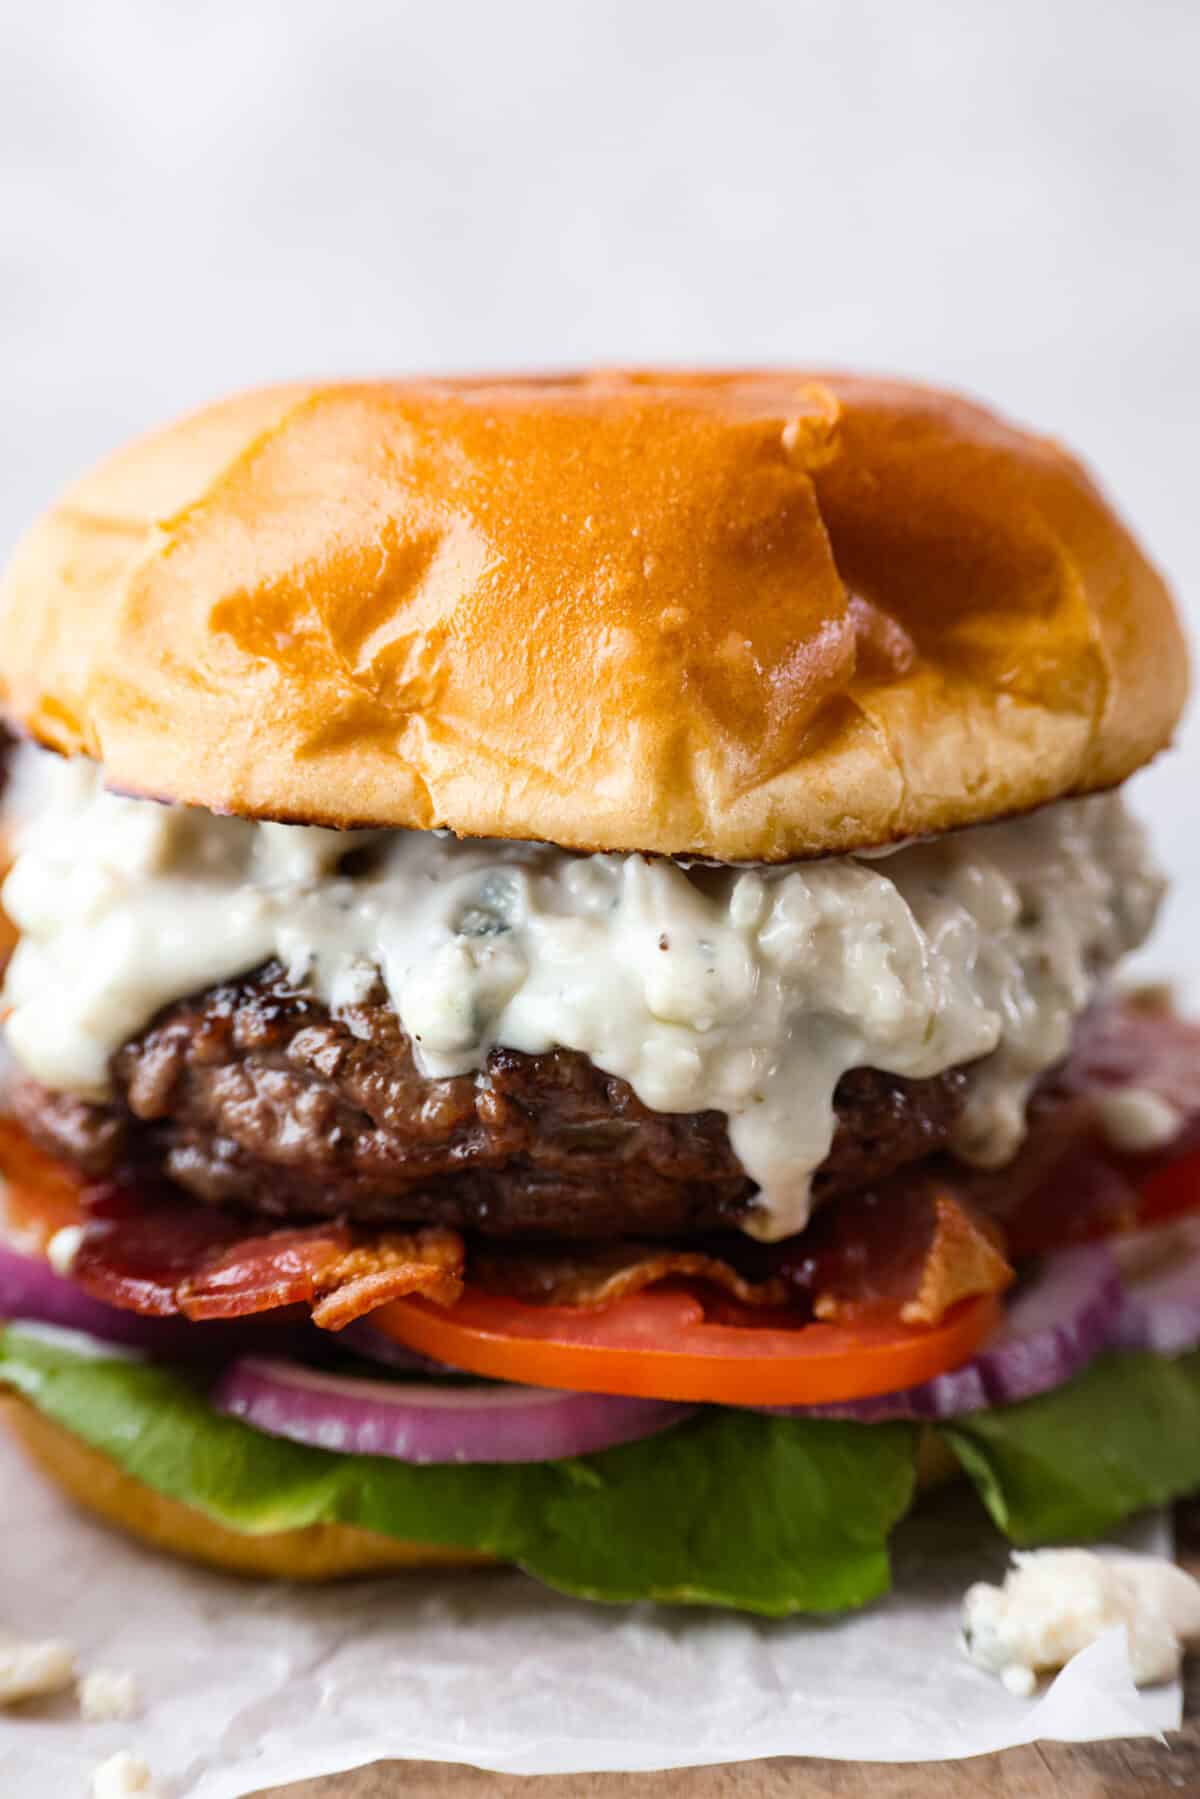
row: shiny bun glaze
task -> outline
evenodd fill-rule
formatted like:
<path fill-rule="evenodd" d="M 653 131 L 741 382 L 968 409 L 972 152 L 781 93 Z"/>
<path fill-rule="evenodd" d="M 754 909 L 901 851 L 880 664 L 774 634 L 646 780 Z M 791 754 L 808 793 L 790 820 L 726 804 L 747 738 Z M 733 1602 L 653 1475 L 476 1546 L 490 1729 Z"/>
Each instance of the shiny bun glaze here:
<path fill-rule="evenodd" d="M 1119 782 L 1167 743 L 1185 698 L 1185 649 L 1167 589 L 1079 464 L 1059 448 L 956 396 L 895 381 L 799 372 L 707 374 L 603 372 L 574 377 L 290 386 L 236 397 L 123 450 L 78 482 L 23 540 L 0 591 L 0 701 L 14 720 L 48 746 L 101 759 L 113 787 L 242 814 L 330 824 L 451 828 L 460 834 L 547 840 L 570 847 L 771 860 L 848 851 L 984 820 Z"/>

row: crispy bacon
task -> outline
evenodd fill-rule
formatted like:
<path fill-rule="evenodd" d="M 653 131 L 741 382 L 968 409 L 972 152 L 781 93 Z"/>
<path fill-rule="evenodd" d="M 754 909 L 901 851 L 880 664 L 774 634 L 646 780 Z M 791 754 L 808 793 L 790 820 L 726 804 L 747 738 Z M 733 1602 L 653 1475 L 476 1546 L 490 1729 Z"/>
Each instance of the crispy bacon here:
<path fill-rule="evenodd" d="M 335 1331 L 392 1299 L 416 1293 L 440 1305 L 451 1305 L 462 1292 L 465 1251 L 462 1237 L 452 1229 L 427 1227 L 404 1233 L 395 1231 L 365 1236 L 359 1244 L 352 1244 L 322 1271 L 316 1282 L 311 1317 L 320 1327 Z"/>
<path fill-rule="evenodd" d="M 281 1230 L 239 1240 L 210 1258 L 202 1258 L 199 1267 L 176 1284 L 171 1298 L 186 1316 L 198 1321 L 271 1310 L 292 1305 L 312 1305 L 350 1249 L 350 1233 L 346 1227 L 335 1225 Z"/>
<path fill-rule="evenodd" d="M 33 1146 L 12 1120 L 0 1117 L 0 1166 L 7 1183 L 5 1223 L 10 1234 L 30 1253 L 43 1253 L 55 1231 L 78 1224 L 84 1233 L 72 1261 L 72 1278 L 92 1296 L 111 1305 L 145 1315 L 209 1321 L 304 1306 L 319 1326 L 333 1331 L 394 1298 L 418 1292 L 440 1304 L 452 1304 L 461 1291 L 466 1248 L 458 1233 L 435 1226 L 406 1232 L 372 1230 L 334 1222 L 260 1233 L 238 1215 L 113 1183 L 92 1186 Z"/>
<path fill-rule="evenodd" d="M 691 1278 L 719 1288 L 746 1305 L 768 1307 L 785 1306 L 793 1295 L 785 1278 L 775 1274 L 756 1281 L 719 1254 L 674 1249 L 665 1245 L 626 1240 L 611 1243 L 573 1244 L 557 1247 L 521 1246 L 506 1249 L 490 1245 L 471 1253 L 469 1272 L 470 1284 L 532 1303 L 601 1307 L 670 1278 Z"/>
<path fill-rule="evenodd" d="M 936 1324 L 957 1302 L 974 1295 L 1002 1292 L 1014 1279 L 1014 1271 L 1004 1255 L 1000 1233 L 944 1181 L 915 1176 L 897 1177 L 877 1191 L 852 1197 L 816 1220 L 806 1259 L 816 1317 L 829 1322 L 850 1323 L 880 1313 L 896 1314 L 907 1324 Z"/>
<path fill-rule="evenodd" d="M 179 1296 L 198 1272 L 224 1255 L 239 1234 L 235 1221 L 202 1208 L 164 1206 L 138 1211 L 129 1206 L 121 1217 L 84 1217 L 83 1236 L 72 1262 L 72 1279 L 92 1296 L 108 1304 L 150 1316 L 169 1317 L 185 1311 Z M 267 1307 L 244 1306 L 245 1313 Z"/>
<path fill-rule="evenodd" d="M 319 1225 L 246 1236 L 244 1221 L 214 1216 L 204 1207 L 170 1206 L 138 1216 L 89 1222 L 72 1266 L 72 1277 L 91 1295 L 110 1304 L 160 1316 L 180 1313 L 195 1321 L 232 1318 L 295 1306 L 307 1306 L 316 1325 L 333 1331 L 394 1298 L 418 1292 L 442 1304 L 451 1304 L 461 1291 L 464 1245 L 457 1233 L 435 1227 L 407 1233 L 360 1231 L 346 1225 Z"/>
<path fill-rule="evenodd" d="M 842 1323 L 884 1312 L 912 1324 L 936 1323 L 959 1299 L 1003 1290 L 1014 1277 L 995 1228 L 961 1200 L 946 1183 L 899 1175 L 870 1193 L 839 1200 L 821 1212 L 804 1236 L 768 1250 L 731 1238 L 715 1242 L 706 1253 L 632 1241 L 609 1244 L 475 1249 L 467 1271 L 470 1283 L 532 1303 L 601 1307 L 664 1280 L 687 1278 L 717 1289 L 746 1305 L 767 1308 L 789 1307 L 799 1314 Z"/>
<path fill-rule="evenodd" d="M 461 1291 L 466 1248 L 458 1232 L 433 1226 L 408 1232 L 380 1231 L 334 1222 L 259 1232 L 237 1214 L 120 1183 L 90 1184 L 33 1145 L 14 1121 L 0 1116 L 0 1167 L 7 1181 L 6 1225 L 27 1250 L 43 1253 L 52 1234 L 67 1225 L 82 1225 L 83 1236 L 72 1262 L 72 1278 L 93 1297 L 120 1308 L 158 1317 L 180 1315 L 196 1321 L 234 1318 L 299 1306 L 308 1308 L 316 1324 L 333 1331 L 394 1298 L 418 1292 L 441 1304 L 451 1304 Z"/>

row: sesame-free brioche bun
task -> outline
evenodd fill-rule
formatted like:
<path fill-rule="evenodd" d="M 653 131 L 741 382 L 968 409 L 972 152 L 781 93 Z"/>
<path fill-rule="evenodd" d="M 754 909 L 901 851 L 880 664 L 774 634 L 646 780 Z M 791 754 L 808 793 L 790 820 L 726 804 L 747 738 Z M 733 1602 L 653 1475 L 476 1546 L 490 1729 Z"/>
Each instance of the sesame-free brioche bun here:
<path fill-rule="evenodd" d="M 77 1505 L 154 1547 L 192 1561 L 244 1575 L 314 1581 L 402 1570 L 489 1566 L 494 1558 L 472 1551 L 400 1541 L 348 1525 L 322 1524 L 264 1534 L 250 1534 L 225 1526 L 195 1508 L 151 1489 L 23 1399 L 6 1395 L 0 1398 L 0 1418 L 40 1471 L 61 1488 Z"/>
<path fill-rule="evenodd" d="M 231 399 L 122 450 L 72 487 L 20 544 L 0 592 L 0 703 L 15 723 L 52 748 L 99 758 L 113 787 L 239 814 L 336 825 L 447 827 L 461 834 L 549 840 L 570 847 L 771 860 L 853 850 L 988 819 L 1119 782 L 1168 743 L 1186 693 L 1185 647 L 1166 587 L 1080 465 L 1062 449 L 956 396 L 895 381 L 803 373 L 603 373 L 541 379 L 420 380 L 280 387 Z"/>
<path fill-rule="evenodd" d="M 192 1506 L 159 1493 L 121 1470 L 114 1462 L 18 1396 L 0 1395 L 0 1419 L 43 1475 L 60 1487 L 78 1506 L 157 1549 L 191 1561 L 243 1575 L 317 1582 L 345 1577 L 429 1568 L 443 1569 L 495 1566 L 495 1559 L 483 1553 L 401 1541 L 343 1524 L 323 1524 L 266 1534 L 245 1533 L 223 1525 Z M 917 1489 L 923 1494 L 959 1477 L 959 1465 L 941 1438 L 926 1428 L 918 1440 Z"/>

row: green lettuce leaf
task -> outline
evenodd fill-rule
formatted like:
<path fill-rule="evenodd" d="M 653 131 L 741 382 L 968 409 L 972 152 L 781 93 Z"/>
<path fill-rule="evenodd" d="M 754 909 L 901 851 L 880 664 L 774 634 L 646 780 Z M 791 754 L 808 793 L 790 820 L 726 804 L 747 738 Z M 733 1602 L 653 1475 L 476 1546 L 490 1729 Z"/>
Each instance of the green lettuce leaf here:
<path fill-rule="evenodd" d="M 713 1408 L 659 1437 L 576 1460 L 526 1465 L 414 1467 L 382 1458 L 341 1455 L 276 1439 L 212 1411 L 195 1376 L 13 1325 L 0 1331 L 0 1379 L 149 1487 L 188 1503 L 227 1526 L 252 1534 L 339 1521 L 398 1538 L 486 1551 L 569 1593 L 607 1601 L 650 1599 L 724 1605 L 775 1616 L 858 1607 L 888 1590 L 888 1533 L 912 1501 L 916 1444 L 914 1427 L 795 1420 Z M 1132 1513 L 1200 1486 L 1200 1357 L 1200 1352 L 1173 1361 L 1142 1353 L 1103 1356 L 1068 1386 L 1039 1398 L 938 1426 L 999 1528 L 1019 1545 L 1100 1537 Z"/>
<path fill-rule="evenodd" d="M 939 1427 L 977 1489 L 996 1525 L 1018 1545 L 1098 1538 L 1137 1510 L 1165 1502 L 1200 1486 L 1200 1351 L 1171 1361 L 1149 1353 L 1105 1355 L 1094 1362 L 1069 1385 L 1020 1404 L 970 1415 Z"/>
<path fill-rule="evenodd" d="M 340 1455 L 275 1439 L 212 1411 L 194 1377 L 174 1369 L 86 1350 L 14 1325 L 0 1332 L 0 1379 L 141 1482 L 241 1531 L 260 1533 L 327 1521 L 353 1524 L 393 1537 L 488 1551 L 566 1592 L 609 1601 L 650 1599 L 726 1605 L 772 1615 L 857 1607 L 887 1591 L 889 1530 L 911 1503 L 916 1434 L 911 1426 L 787 1420 L 731 1410 L 710 1409 L 661 1436 L 577 1460 L 528 1465 L 415 1467 L 382 1458 Z"/>

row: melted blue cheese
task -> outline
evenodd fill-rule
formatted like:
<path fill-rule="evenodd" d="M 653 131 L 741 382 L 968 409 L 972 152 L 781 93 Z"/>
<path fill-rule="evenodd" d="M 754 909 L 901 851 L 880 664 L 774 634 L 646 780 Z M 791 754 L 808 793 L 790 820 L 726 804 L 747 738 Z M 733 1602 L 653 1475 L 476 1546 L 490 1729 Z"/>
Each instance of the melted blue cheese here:
<path fill-rule="evenodd" d="M 274 958 L 337 1013 L 383 982 L 427 1076 L 481 1072 L 495 1044 L 531 1053 L 567 1046 L 629 1082 L 643 1103 L 662 1112 L 722 1111 L 733 1147 L 762 1196 L 748 1227 L 767 1240 L 799 1230 L 808 1218 L 810 1177 L 831 1148 L 837 1080 L 858 1065 L 916 1078 L 975 1063 L 954 1148 L 975 1163 L 1002 1164 L 1019 1146 L 1031 1083 L 1066 1052 L 1073 1023 L 1114 961 L 1146 936 L 1161 892 L 1139 828 L 1113 795 L 1063 803 L 1020 820 L 970 829 L 882 856 L 835 858 L 784 867 L 705 868 L 631 854 L 579 855 L 540 845 L 469 841 L 423 832 L 351 834 L 233 819 L 106 794 L 95 766 L 25 752 L 39 767 L 17 783 L 16 858 L 2 900 L 22 935 L 7 976 L 8 1038 L 17 1060 L 43 1084 L 97 1100 L 108 1095 L 110 1055 L 166 1004 Z M 340 871 L 348 851 L 361 849 L 361 872 Z"/>

